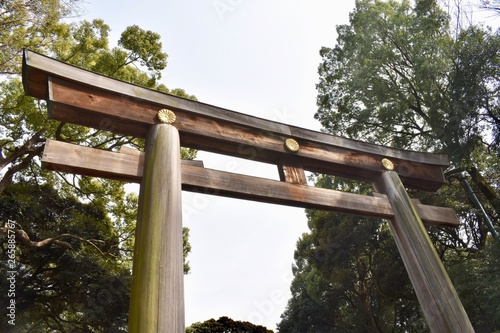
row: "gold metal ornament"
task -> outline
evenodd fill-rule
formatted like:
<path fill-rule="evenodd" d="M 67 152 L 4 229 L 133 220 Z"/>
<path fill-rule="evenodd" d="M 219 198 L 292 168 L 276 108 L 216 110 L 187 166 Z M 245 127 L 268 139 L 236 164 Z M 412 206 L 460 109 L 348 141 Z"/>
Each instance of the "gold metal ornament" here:
<path fill-rule="evenodd" d="M 383 159 L 382 160 L 382 164 L 386 170 L 393 171 L 394 169 L 394 164 L 389 159 L 385 158 Z"/>
<path fill-rule="evenodd" d="M 162 109 L 158 112 L 157 116 L 161 123 L 171 124 L 175 122 L 176 118 L 176 116 L 174 112 L 168 109 Z"/>
<path fill-rule="evenodd" d="M 285 147 L 291 152 L 296 152 L 298 151 L 300 147 L 297 141 L 291 138 L 289 138 L 285 140 Z"/>

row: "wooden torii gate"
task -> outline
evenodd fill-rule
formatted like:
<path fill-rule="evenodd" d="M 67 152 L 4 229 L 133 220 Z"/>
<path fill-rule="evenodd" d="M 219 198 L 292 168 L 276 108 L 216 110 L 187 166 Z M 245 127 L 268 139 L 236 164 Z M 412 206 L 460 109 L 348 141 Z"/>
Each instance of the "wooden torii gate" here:
<path fill-rule="evenodd" d="M 90 72 L 26 50 L 23 59 L 23 83 L 26 94 L 48 101 L 49 118 L 146 139 L 145 153 L 124 148 L 119 152 L 100 150 L 47 139 L 42 161 L 46 168 L 72 173 L 141 183 L 134 258 L 129 320 L 129 333 L 185 333 L 184 315 L 181 189 L 185 190 L 270 203 L 325 210 L 387 219 L 431 332 L 473 332 L 473 328 L 452 284 L 422 223 L 457 226 L 457 219 L 452 209 L 424 205 L 408 196 L 404 187 L 435 191 L 444 183 L 443 171 L 449 164 L 446 156 L 406 151 L 347 139 L 266 120 L 147 89 Z M 277 165 L 280 181 L 207 169 L 198 161 L 180 161 L 180 146 L 188 147 Z M 307 186 L 304 170 L 340 176 L 373 183 L 378 194 L 366 196 Z"/>

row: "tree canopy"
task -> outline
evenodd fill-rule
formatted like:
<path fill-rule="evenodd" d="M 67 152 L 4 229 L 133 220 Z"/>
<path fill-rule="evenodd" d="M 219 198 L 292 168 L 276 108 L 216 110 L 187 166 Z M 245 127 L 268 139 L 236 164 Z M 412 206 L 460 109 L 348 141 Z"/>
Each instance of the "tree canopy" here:
<path fill-rule="evenodd" d="M 473 26 L 461 33 L 458 40 L 454 40 L 449 32 L 449 18 L 437 5 L 435 1 L 417 1 L 414 8 L 409 1 L 357 1 L 356 9 L 351 15 L 351 24 L 338 27 L 337 45 L 333 48 L 324 47 L 320 52 L 324 60 L 319 68 L 320 82 L 318 86 L 318 110 L 316 117 L 327 131 L 341 135 L 403 148 L 447 153 L 456 164 L 466 163 L 470 153 L 478 143 L 488 144 L 491 149 L 497 149 L 498 113 L 497 92 L 499 34 Z"/>
<path fill-rule="evenodd" d="M 319 68 L 320 80 L 318 86 L 318 110 L 315 116 L 322 124 L 325 131 L 349 137 L 407 149 L 444 153 L 450 157 L 451 169 L 446 173 L 450 176 L 466 171 L 483 199 L 484 204 L 491 220 L 497 221 L 500 216 L 500 197 L 498 193 L 499 134 L 500 124 L 499 119 L 500 31 L 493 32 L 488 28 L 469 26 L 454 39 L 449 28 L 449 16 L 441 10 L 435 1 L 416 1 L 413 7 L 409 1 L 381 1 L 359 0 L 350 18 L 351 24 L 339 26 L 337 44 L 334 48 L 321 48 L 323 60 Z"/>
<path fill-rule="evenodd" d="M 8 316 L 2 315 L 0 324 L 4 331 L 21 332 L 28 332 L 34 329 L 45 331 L 62 332 L 68 331 L 91 332 L 99 331 L 117 332 L 126 328 L 129 293 L 130 273 L 120 254 L 119 237 L 103 206 L 90 203 L 84 204 L 76 198 L 62 197 L 49 184 L 41 185 L 20 182 L 9 186 L 0 197 L 0 220 L 5 221 L 16 221 L 17 245 L 17 254 L 15 299 L 17 308 L 15 326 L 7 325 Z M 2 238 L 1 245 L 3 258 L 7 257 L 7 241 Z M 0 274 L 3 282 L 7 280 L 7 272 L 14 269 L 2 269 Z M 2 296 L 2 308 L 7 309 L 9 299 Z"/>
<path fill-rule="evenodd" d="M 337 26 L 337 44 L 333 47 L 323 47 L 320 52 L 322 60 L 318 70 L 319 76 L 316 119 L 320 120 L 324 131 L 337 135 L 407 149 L 448 154 L 452 163 L 446 174 L 448 181 L 436 194 L 411 192 L 414 196 L 429 204 L 454 208 L 462 223 L 458 230 L 441 227 L 427 227 L 428 232 L 453 282 L 476 331 L 489 332 L 500 329 L 497 313 L 500 302 L 490 297 L 499 293 L 498 284 L 492 286 L 491 281 L 498 281 L 497 270 L 499 241 L 493 238 L 487 220 L 499 228 L 499 134 L 500 32 L 481 26 L 470 25 L 455 33 L 450 27 L 450 16 L 433 0 L 402 1 L 358 0 L 347 25 Z M 308 210 L 309 231 L 298 240 L 293 269 L 292 296 L 278 326 L 280 332 L 423 332 L 428 330 L 411 285 L 386 223 L 378 220 Z M 366 194 L 374 191 L 371 184 L 363 184 L 327 175 L 315 175 L 316 186 Z M 464 179 L 470 183 L 482 207 L 475 206 L 461 186 Z"/>
<path fill-rule="evenodd" d="M 142 150 L 144 140 L 110 133 L 112 124 L 103 123 L 99 130 L 48 120 L 45 102 L 25 96 L 21 81 L 22 49 L 26 48 L 83 68 L 149 88 L 191 99 L 196 99 L 181 89 L 170 89 L 160 83 L 161 73 L 168 63 L 159 34 L 133 25 L 123 31 L 117 47 L 110 47 L 108 37 L 110 28 L 100 19 L 89 21 L 63 20 L 78 15 L 82 0 L 45 0 L 41 1 L 7 0 L 0 5 L 0 217 L 2 223 L 0 245 L 4 256 L 8 250 L 7 234 L 14 231 L 16 238 L 16 269 L 19 273 L 16 295 L 18 319 L 14 327 L 8 325 L 4 315 L 0 322 L 2 331 L 14 328 L 15 332 L 47 331 L 56 332 L 112 332 L 125 331 L 128 311 L 129 285 L 138 199 L 136 194 L 125 191 L 124 183 L 57 172 L 47 172 L 41 168 L 40 159 L 46 137 L 100 149 L 117 150 L 123 145 Z M 184 257 L 189 253 L 188 229 L 184 229 Z M 183 148 L 181 157 L 192 159 L 197 152 Z M 6 281 L 7 263 L 2 261 L 2 286 Z M 189 263 L 185 260 L 185 273 L 189 272 Z M 6 304 L 7 298 L 2 298 L 2 308 Z"/>
<path fill-rule="evenodd" d="M 218 320 L 210 319 L 204 322 L 195 323 L 186 329 L 186 333 L 272 333 L 272 331 L 262 326 L 243 321 L 236 321 L 231 319 L 227 317 L 220 317 Z"/>

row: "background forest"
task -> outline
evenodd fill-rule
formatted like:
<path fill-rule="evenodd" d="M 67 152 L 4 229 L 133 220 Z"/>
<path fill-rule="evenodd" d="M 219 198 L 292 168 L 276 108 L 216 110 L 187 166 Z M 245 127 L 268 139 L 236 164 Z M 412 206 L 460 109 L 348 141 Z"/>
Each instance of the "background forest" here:
<path fill-rule="evenodd" d="M 459 230 L 428 226 L 428 231 L 477 332 L 491 332 L 500 330 L 500 245 L 498 239 L 500 208 L 499 186 L 500 182 L 500 31 L 470 24 L 465 17 L 449 15 L 453 9 L 435 1 L 384 1 L 358 0 L 350 18 L 350 24 L 337 27 L 338 36 L 335 48 L 321 48 L 322 62 L 319 67 L 318 110 L 315 116 L 323 125 L 323 130 L 336 135 L 407 149 L 447 154 L 452 162 L 446 173 L 448 183 L 436 193 L 413 193 L 425 202 L 454 208 L 462 222 Z M 297 243 L 291 299 L 279 325 L 279 332 L 426 332 L 427 327 L 387 224 L 383 221 L 308 210 L 309 231 Z M 368 193 L 374 191 L 370 184 L 361 184 L 326 175 L 316 175 L 316 186 L 360 193 Z M 493 7 L 490 1 L 482 5 Z"/>
<path fill-rule="evenodd" d="M 0 279 L 3 286 L 7 278 L 7 222 L 14 221 L 17 244 L 16 332 L 126 332 L 131 262 L 136 214 L 137 196 L 126 192 L 123 183 L 44 171 L 39 165 L 45 138 L 51 138 L 98 148 L 118 150 L 123 144 L 141 150 L 142 140 L 106 133 L 107 124 L 96 130 L 48 120 L 45 103 L 25 96 L 20 78 L 22 49 L 26 47 L 74 65 L 129 82 L 187 98 L 195 98 L 181 89 L 169 89 L 159 81 L 168 59 L 157 33 L 132 25 L 122 33 L 117 46 L 109 46 L 109 27 L 101 20 L 68 23 L 64 18 L 76 17 L 85 3 L 78 0 L 5 0 L 0 6 L 0 249 L 2 256 Z M 500 332 L 500 246 L 498 237 L 500 210 L 500 31 L 472 24 L 452 3 L 428 0 L 406 1 L 358 0 L 347 25 L 337 26 L 338 37 L 335 47 L 321 49 L 316 117 L 328 133 L 400 148 L 448 154 L 452 164 L 446 172 L 448 182 L 436 193 L 411 193 L 425 203 L 455 208 L 462 224 L 458 230 L 430 226 L 428 230 L 477 332 Z M 278 326 L 279 332 L 321 333 L 336 332 L 426 332 L 427 326 L 385 221 L 307 210 L 310 231 L 298 240 L 293 269 L 292 296 Z M 187 332 L 266 332 L 265 328 L 222 318 L 192 325 Z M 373 191 L 371 185 L 320 174 L 314 176 L 316 186 L 365 194 Z M 11 329 L 7 315 L 0 317 L 0 331 Z M 482 4 L 494 13 L 500 9 L 494 0 Z M 194 158 L 196 152 L 184 149 L 182 158 Z M 188 232 L 185 228 L 185 258 L 189 251 Z M 7 308 L 8 298 L 2 295 L 0 308 Z M 186 259 L 185 272 L 190 270 Z"/>
<path fill-rule="evenodd" d="M 44 171 L 39 164 L 46 137 L 97 148 L 115 150 L 124 145 L 139 149 L 143 146 L 142 140 L 106 133 L 108 123 L 96 130 L 48 120 L 45 102 L 24 96 L 21 79 L 22 49 L 26 48 L 96 72 L 150 88 L 193 99 L 181 89 L 170 90 L 159 82 L 161 71 L 167 66 L 167 54 L 163 52 L 159 34 L 130 25 L 121 35 L 118 46 L 110 48 L 108 39 L 109 27 L 101 20 L 68 23 L 63 19 L 76 16 L 84 3 L 77 0 L 61 1 L 55 0 L 29 1 L 7 0 L 0 5 L 0 144 L 0 218 L 2 222 L 0 246 L 3 258 L 7 258 L 7 222 L 15 221 L 15 233 L 17 241 L 16 284 L 16 326 L 8 325 L 9 316 L 1 315 L 0 320 L 1 331 L 26 332 L 113 332 L 126 331 L 128 310 L 132 252 L 136 217 L 137 195 L 125 191 L 123 183 L 119 182 Z M 3 285 L 7 280 L 7 260 L 2 260 L 0 279 Z M 185 257 L 189 251 L 188 231 L 184 229 Z M 193 158 L 196 152 L 184 149 L 182 158 Z M 9 300 L 6 294 L 2 296 L 1 308 L 6 309 Z M 190 270 L 186 260 L 185 273 Z"/>

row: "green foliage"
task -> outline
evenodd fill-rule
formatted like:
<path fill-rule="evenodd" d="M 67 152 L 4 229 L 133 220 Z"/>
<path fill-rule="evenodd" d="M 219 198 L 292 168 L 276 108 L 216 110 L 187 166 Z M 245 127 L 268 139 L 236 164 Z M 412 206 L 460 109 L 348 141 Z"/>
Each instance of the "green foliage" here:
<path fill-rule="evenodd" d="M 295 252 L 294 279 L 292 283 L 292 296 L 278 326 L 280 333 L 294 332 L 320 333 L 335 332 L 423 332 L 427 330 L 419 308 L 419 305 L 387 224 L 377 219 L 345 215 L 319 211 L 307 211 L 308 216 L 310 232 L 302 235 Z M 354 183 L 350 181 L 324 176 L 317 182 L 324 186 L 329 183 L 329 188 L 358 188 L 357 192 L 366 194 L 369 189 L 366 185 Z"/>
<path fill-rule="evenodd" d="M 418 1 L 413 9 L 409 2 L 361 0 L 351 15 L 351 24 L 337 27 L 339 36 L 335 48 L 322 48 L 323 62 L 319 68 L 320 80 L 318 87 L 318 111 L 315 116 L 329 132 L 397 147 L 448 153 L 457 167 L 468 162 L 470 153 L 478 143 L 486 142 L 491 135 L 498 141 L 498 83 L 499 57 L 497 52 L 500 35 L 478 27 L 471 27 L 460 34 L 458 40 L 453 40 L 449 33 L 447 15 L 439 9 L 435 1 Z M 491 144 L 493 149 L 499 145 Z"/>
<path fill-rule="evenodd" d="M 5 0 L 0 5 L 0 140 L 0 193 L 2 197 L 0 213 L 1 221 L 16 220 L 20 266 L 20 279 L 24 280 L 19 292 L 20 307 L 17 332 L 32 330 L 58 332 L 76 331 L 89 332 L 117 332 L 126 329 L 131 264 L 137 215 L 137 195 L 125 192 L 124 183 L 42 170 L 40 160 L 46 137 L 100 149 L 117 150 L 124 145 L 138 149 L 143 149 L 143 140 L 114 134 L 106 131 L 113 124 L 104 124 L 100 130 L 48 120 L 46 102 L 25 96 L 20 77 L 23 48 L 42 53 L 74 65 L 128 82 L 191 99 L 196 99 L 181 89 L 169 89 L 158 81 L 166 64 L 167 54 L 163 52 L 159 34 L 135 26 L 129 27 L 122 33 L 118 47 L 110 48 L 108 39 L 110 27 L 101 20 L 66 23 L 62 18 L 75 15 L 81 0 L 56 1 Z M 185 229 L 183 234 L 185 259 L 191 249 L 188 240 L 189 230 Z M 196 156 L 196 150 L 182 149 L 182 158 L 191 159 Z M 5 239 L 2 234 L 0 241 L 5 254 Z M 185 260 L 184 272 L 189 273 L 189 262 Z M 2 270 L 2 283 L 6 281 Z"/>
<path fill-rule="evenodd" d="M 102 204 L 90 203 L 83 204 L 76 198 L 62 197 L 48 185 L 39 185 L 27 183 L 19 183 L 9 186 L 0 197 L 0 221 L 16 221 L 16 230 L 22 230 L 27 237 L 16 237 L 16 268 L 7 267 L 7 260 L 2 260 L 1 280 L 6 281 L 7 270 L 19 272 L 16 278 L 15 299 L 17 307 L 16 316 L 16 326 L 7 325 L 8 316 L 1 316 L 0 325 L 3 329 L 15 328 L 14 332 L 49 331 L 70 331 L 78 328 L 80 332 L 117 332 L 126 328 L 129 292 L 130 273 L 120 250 L 119 238 Z M 7 237 L 1 237 L 0 244 L 3 259 L 7 257 Z M 9 299 L 3 295 L 1 308 L 6 308 Z"/>
<path fill-rule="evenodd" d="M 471 161 L 470 155 L 477 149 L 481 149 L 483 142 L 488 142 L 487 136 L 494 138 L 488 147 L 498 154 L 500 141 L 500 104 L 498 100 L 500 88 L 500 57 L 498 53 L 500 46 L 500 29 L 494 33 L 479 27 L 471 26 L 466 30 L 462 31 L 455 45 L 455 53 L 456 58 L 451 78 L 450 95 L 452 103 L 452 112 L 450 112 L 450 121 L 456 122 L 455 128 L 460 133 L 459 137 L 463 138 L 454 150 L 455 159 L 459 160 Z"/>
<path fill-rule="evenodd" d="M 498 314 L 500 286 L 498 282 L 498 242 L 490 239 L 483 218 L 469 201 L 456 176 L 458 172 L 468 171 L 468 179 L 491 219 L 498 228 L 500 212 L 499 179 L 499 64 L 500 32 L 473 26 L 455 35 L 450 34 L 448 15 L 433 0 L 407 1 L 358 0 L 350 18 L 350 24 L 337 27 L 338 36 L 335 48 L 321 48 L 322 63 L 319 68 L 318 110 L 315 116 L 322 124 L 326 132 L 395 147 L 448 154 L 455 169 L 448 172 L 449 182 L 434 194 L 413 192 L 412 196 L 432 205 L 453 207 L 462 223 L 459 229 L 429 227 L 428 232 L 477 332 L 488 332 L 499 330 Z M 425 332 L 427 327 L 387 225 L 377 220 L 310 211 L 308 215 L 310 231 L 297 242 L 291 298 L 279 324 L 279 332 Z M 316 186 L 366 194 L 373 190 L 368 186 L 329 176 L 319 176 Z"/>
<path fill-rule="evenodd" d="M 144 30 L 136 26 L 129 27 L 121 35 L 120 44 L 124 47 L 117 47 L 110 49 L 108 43 L 109 27 L 100 19 L 70 24 L 65 23 L 59 19 L 70 12 L 57 1 L 43 1 L 36 7 L 30 1 L 9 0 L 0 18 L 0 25 L 5 27 L 6 35 L 11 34 L 1 52 L 2 59 L 0 73 L 20 74 L 21 52 L 23 47 L 29 47 L 33 50 L 50 55 L 71 64 L 132 83 L 178 95 L 185 98 L 196 99 L 181 89 L 170 90 L 163 85 L 156 84 L 161 72 L 165 67 L 167 55 L 163 52 L 159 35 L 153 32 Z M 0 181 L 0 191 L 17 177 L 20 171 L 33 165 L 34 156 L 40 156 L 43 146 L 42 136 L 105 149 L 116 149 L 124 144 L 141 149 L 143 144 L 142 140 L 116 135 L 105 131 L 109 125 L 97 130 L 47 120 L 46 103 L 25 97 L 19 78 L 15 76 L 8 76 L 1 82 L 0 99 L 0 139 L 2 143 L 0 154 L 0 167 L 6 173 Z M 44 39 L 30 38 L 23 39 L 14 37 L 33 30 L 33 35 L 45 37 Z M 183 150 L 183 157 L 192 158 L 197 154 L 192 150 Z M 46 25 L 38 25 L 45 21 Z M 145 68 L 146 72 L 139 69 Z"/>
<path fill-rule="evenodd" d="M 141 66 L 145 66 L 149 71 L 155 71 L 155 75 L 160 79 L 160 71 L 166 67 L 167 63 L 167 55 L 161 51 L 160 35 L 150 31 L 144 31 L 135 25 L 126 28 L 126 29 L 122 34 L 118 43 L 125 49 L 131 51 L 128 57 L 129 62 L 139 62 Z"/>
<path fill-rule="evenodd" d="M 66 30 L 61 22 L 61 18 L 71 13 L 71 4 L 77 1 L 67 1 L 68 6 L 63 5 L 59 0 L 41 0 L 37 1 L 21 0 L 5 0 L 1 2 L 0 11 L 0 47 L 0 74 L 16 74 L 20 72 L 21 64 L 22 49 L 26 47 L 37 49 L 48 46 L 58 39 L 62 30 Z"/>
<path fill-rule="evenodd" d="M 324 60 L 319 68 L 320 80 L 318 87 L 318 110 L 315 116 L 322 123 L 324 130 L 339 135 L 407 149 L 443 153 L 448 155 L 454 168 L 449 174 L 467 171 L 493 221 L 497 224 L 500 213 L 499 176 L 500 90 L 500 30 L 494 33 L 484 27 L 470 26 L 453 38 L 448 27 L 449 17 L 440 9 L 435 1 L 416 1 L 414 7 L 407 1 L 359 0 L 350 18 L 350 25 L 339 25 L 337 44 L 334 48 L 323 48 L 320 52 Z M 486 233 L 483 233 L 481 243 L 485 240 Z"/>
<path fill-rule="evenodd" d="M 320 79 L 318 86 L 318 111 L 315 117 L 320 120 L 326 130 L 336 134 L 403 148 L 420 148 L 433 146 L 435 151 L 443 145 L 438 139 L 443 129 L 443 123 L 440 123 L 443 104 L 439 97 L 440 90 L 447 85 L 447 74 L 453 63 L 449 57 L 451 41 L 447 33 L 447 18 L 432 1 L 427 1 L 428 6 L 423 9 L 424 1 L 419 1 L 418 9 L 412 9 L 410 2 L 360 0 L 356 4 L 356 8 L 350 17 L 351 25 L 342 25 L 337 28 L 338 33 L 337 46 L 333 48 L 323 48 L 320 53 L 324 60 L 319 69 Z"/>
<path fill-rule="evenodd" d="M 239 321 L 235 321 L 227 317 L 221 317 L 217 320 L 211 319 L 204 322 L 193 323 L 190 327 L 186 328 L 186 333 L 272 333 L 272 331 L 262 326 L 258 325 L 254 325 L 248 322 Z"/>
<path fill-rule="evenodd" d="M 499 300 L 500 292 L 499 286 L 500 278 L 500 262 L 499 241 L 490 239 L 487 244 L 484 250 L 480 252 L 470 251 L 447 251 L 446 266 L 458 292 L 461 296 L 462 301 L 467 312 L 472 322 L 476 332 L 497 332 L 500 328 L 500 304 Z"/>

